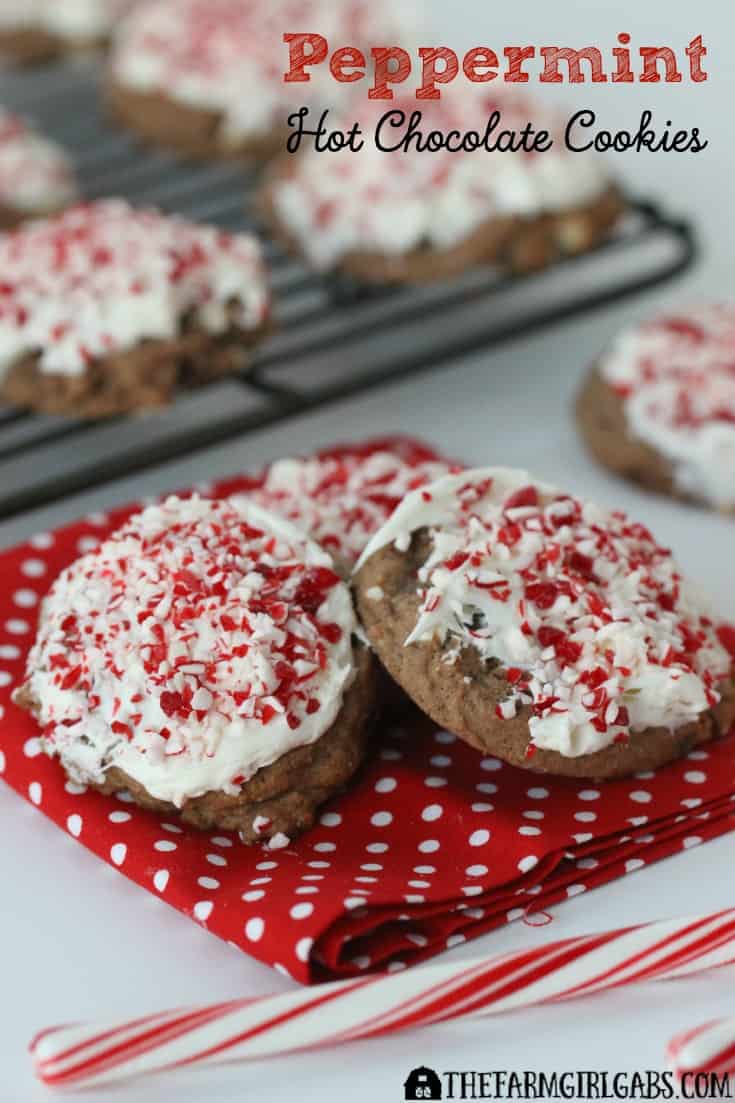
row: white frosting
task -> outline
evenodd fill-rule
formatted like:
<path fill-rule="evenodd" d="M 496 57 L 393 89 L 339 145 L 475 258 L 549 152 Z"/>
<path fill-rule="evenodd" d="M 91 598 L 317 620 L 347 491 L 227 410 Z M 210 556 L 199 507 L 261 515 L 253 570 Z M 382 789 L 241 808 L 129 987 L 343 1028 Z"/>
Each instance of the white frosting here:
<path fill-rule="evenodd" d="M 735 509 L 735 305 L 709 305 L 658 318 L 623 332 L 601 360 L 602 377 L 621 395 L 631 433 L 670 460 L 679 489 L 723 509 Z"/>
<path fill-rule="evenodd" d="M 451 89 L 441 101 L 373 103 L 357 113 L 366 141 L 361 151 L 319 152 L 310 149 L 289 166 L 289 174 L 276 182 L 271 193 L 278 217 L 315 267 L 325 269 L 356 250 L 398 256 L 426 244 L 440 251 L 457 245 L 488 220 L 507 216 L 532 217 L 547 212 L 562 212 L 596 200 L 610 185 L 610 178 L 600 157 L 565 151 L 559 132 L 558 120 L 525 99 L 507 91 L 479 95 L 473 90 Z M 373 139 L 374 126 L 384 111 L 401 108 L 409 116 L 419 108 L 423 112 L 422 133 L 477 130 L 483 135 L 490 115 L 499 109 L 502 128 L 522 129 L 530 120 L 537 129 L 547 128 L 556 139 L 554 147 L 544 153 L 416 151 L 389 152 L 380 150 Z M 397 142 L 403 131 L 383 128 L 383 141 Z"/>
<path fill-rule="evenodd" d="M 498 661 L 505 669 L 509 690 L 496 715 L 511 720 L 522 706 L 527 708 L 532 745 L 572 757 L 594 752 L 648 728 L 676 729 L 695 720 L 719 702 L 718 685 L 731 674 L 731 659 L 720 643 L 704 602 L 683 580 L 668 550 L 658 547 L 647 530 L 624 516 L 572 498 L 516 469 L 484 468 L 449 476 L 409 495 L 364 550 L 356 571 L 379 549 L 392 544 L 405 552 L 416 530 L 427 528 L 431 535 L 431 551 L 418 573 L 419 615 L 405 645 L 437 638 L 445 648 L 447 661 L 454 661 L 462 648 L 475 647 L 484 659 Z"/>
<path fill-rule="evenodd" d="M 85 41 L 106 37 L 119 17 L 127 11 L 137 0 L 2 0 L 0 7 L 0 27 L 8 29 L 21 29 L 38 28 L 72 41 Z"/>
<path fill-rule="evenodd" d="M 331 570 L 331 558 L 292 526 L 252 503 L 172 498 L 133 517 L 120 531 L 61 573 L 43 604 L 38 636 L 28 658 L 26 690 L 38 705 L 44 751 L 57 756 L 74 779 L 99 783 L 112 765 L 123 770 L 155 797 L 179 805 L 212 790 L 236 794 L 244 781 L 294 748 L 313 743 L 333 725 L 355 672 L 351 637 L 357 628 L 348 589 Z"/>
<path fill-rule="evenodd" d="M 351 86 L 333 81 L 327 64 L 311 67 L 309 83 L 287 83 L 282 80 L 288 57 L 282 40 L 284 32 L 320 33 L 334 46 L 364 42 L 368 26 L 371 43 L 404 21 L 397 6 L 386 0 L 261 0 L 149 0 L 138 7 L 122 25 L 116 37 L 111 70 L 116 81 L 137 91 L 158 92 L 185 105 L 215 111 L 222 115 L 220 136 L 224 144 L 236 144 L 244 138 L 268 134 L 274 127 L 286 130 L 287 116 L 305 101 L 314 104 L 318 99 L 330 104 L 344 97 Z"/>
<path fill-rule="evenodd" d="M 60 209 L 74 201 L 76 194 L 76 186 L 71 161 L 59 145 L 39 133 L 19 118 L 0 108 L 0 205 L 16 210 L 21 214 L 41 214 Z"/>
<path fill-rule="evenodd" d="M 0 237 L 0 376 L 21 357 L 38 353 L 40 370 L 49 374 L 81 375 L 93 360 L 132 348 L 144 339 L 168 340 L 178 336 L 184 316 L 192 316 L 197 325 L 212 333 L 223 333 L 233 323 L 244 329 L 258 328 L 268 311 L 269 295 L 259 245 L 250 234 L 231 235 L 215 227 L 202 226 L 150 210 L 134 210 L 121 200 L 109 200 L 72 208 L 57 217 L 28 224 L 13 233 Z"/>
<path fill-rule="evenodd" d="M 377 531 L 411 489 L 433 481 L 452 469 L 446 462 L 410 456 L 405 457 L 396 452 L 379 450 L 371 453 L 347 452 L 334 456 L 279 460 L 269 467 L 262 487 L 251 496 L 258 503 L 293 523 L 332 554 L 342 566 L 351 567 L 372 535 Z"/>

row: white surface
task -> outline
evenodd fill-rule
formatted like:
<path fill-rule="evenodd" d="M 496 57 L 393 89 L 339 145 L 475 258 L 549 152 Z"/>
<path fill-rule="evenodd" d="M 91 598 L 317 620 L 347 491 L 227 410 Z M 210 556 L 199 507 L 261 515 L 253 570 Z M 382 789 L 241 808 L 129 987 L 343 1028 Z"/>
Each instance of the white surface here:
<path fill-rule="evenodd" d="M 613 42 L 617 31 L 630 30 L 638 42 L 685 44 L 699 32 L 710 47 L 711 80 L 703 86 L 610 86 L 552 89 L 573 106 L 597 106 L 607 122 L 634 125 L 642 107 L 650 105 L 680 125 L 701 125 L 711 141 L 703 155 L 631 155 L 620 162 L 632 184 L 698 216 L 705 235 L 706 259 L 686 281 L 409 383 L 390 388 L 148 475 L 78 497 L 75 501 L 0 527 L 0 543 L 7 545 L 30 531 L 99 507 L 340 439 L 399 430 L 423 434 L 472 463 L 522 464 L 569 488 L 624 507 L 648 521 L 662 541 L 671 542 L 686 569 L 715 594 L 723 612 L 735 617 L 734 522 L 645 496 L 592 467 L 576 439 L 569 416 L 570 400 L 588 362 L 622 322 L 664 302 L 732 293 L 732 121 L 733 66 L 724 51 L 735 30 L 732 8 L 721 0 L 706 0 L 695 7 L 663 0 L 599 0 L 586 11 L 573 0 L 549 4 L 528 0 L 514 23 L 507 11 L 476 1 L 456 0 L 444 10 L 432 3 L 446 43 L 459 47 L 472 44 Z M 46 1090 L 33 1083 L 23 1049 L 35 1029 L 50 1023 L 99 1015 L 131 1014 L 179 1003 L 280 990 L 290 982 L 236 952 L 99 862 L 6 788 L 0 790 L 3 994 L 0 1013 L 0 1100 L 5 1103 L 49 1098 Z M 605 1069 L 614 1071 L 662 1067 L 663 1046 L 673 1033 L 716 1014 L 733 1014 L 733 970 L 718 975 L 622 992 L 553 1009 L 523 1012 L 487 1023 L 455 1024 L 335 1051 L 131 1087 L 108 1096 L 138 1103 L 264 1100 L 401 1100 L 403 1080 L 413 1066 L 424 1063 L 443 1069 Z M 733 906 L 733 836 L 679 856 L 556 908 L 552 925 L 534 931 L 521 923 L 451 952 L 464 957 L 630 922 Z"/>

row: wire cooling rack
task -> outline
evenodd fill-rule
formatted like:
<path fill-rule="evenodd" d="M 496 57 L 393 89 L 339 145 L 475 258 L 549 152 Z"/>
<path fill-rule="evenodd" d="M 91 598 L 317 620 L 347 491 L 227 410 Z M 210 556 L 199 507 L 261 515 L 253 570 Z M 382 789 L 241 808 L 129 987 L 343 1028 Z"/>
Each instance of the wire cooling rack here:
<path fill-rule="evenodd" d="M 486 267 L 449 282 L 416 289 L 371 290 L 313 275 L 267 237 L 264 245 L 273 275 L 276 332 L 259 350 L 254 371 L 183 395 L 165 412 L 94 423 L 36 415 L 0 406 L 0 520 L 263 427 L 293 415 L 416 372 L 450 366 L 456 358 L 648 288 L 685 270 L 696 256 L 696 240 L 690 223 L 669 217 L 655 203 L 631 200 L 629 213 L 617 231 L 591 254 L 562 260 L 544 273 L 510 277 Z M 94 60 L 49 65 L 39 70 L 0 71 L 0 103 L 33 119 L 65 145 L 75 159 L 84 195 L 90 199 L 113 195 L 233 229 L 259 229 L 249 209 L 258 176 L 239 165 L 185 163 L 168 154 L 144 148 L 106 118 L 100 95 L 101 70 Z"/>

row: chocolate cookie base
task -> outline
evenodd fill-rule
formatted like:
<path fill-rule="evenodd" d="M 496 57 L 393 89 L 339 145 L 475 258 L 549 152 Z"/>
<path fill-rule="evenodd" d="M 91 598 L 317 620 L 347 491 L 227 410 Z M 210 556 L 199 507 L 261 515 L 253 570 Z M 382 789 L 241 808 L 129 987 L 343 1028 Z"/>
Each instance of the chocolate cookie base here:
<path fill-rule="evenodd" d="M 476 266 L 492 264 L 517 274 L 543 269 L 562 257 L 589 251 L 607 237 L 625 209 L 623 197 L 616 187 L 610 187 L 598 200 L 591 204 L 532 219 L 501 217 L 491 219 L 481 225 L 459 244 L 442 250 L 425 245 L 402 254 L 391 255 L 366 251 L 349 252 L 334 266 L 334 270 L 368 284 L 422 284 L 452 278 Z M 274 201 L 274 188 L 295 171 L 296 163 L 292 158 L 280 158 L 270 171 L 259 199 L 259 211 L 273 234 L 291 251 L 310 264 L 297 240 L 279 218 Z"/>
<path fill-rule="evenodd" d="M 356 651 L 357 675 L 345 696 L 340 713 L 332 727 L 313 744 L 294 749 L 269 766 L 262 768 L 234 796 L 219 792 L 209 792 L 185 802 L 181 808 L 151 796 L 141 784 L 115 767 L 107 771 L 105 783 L 90 786 L 107 795 L 127 790 L 138 805 L 150 811 L 180 817 L 182 821 L 202 830 L 218 829 L 239 832 L 245 843 L 265 842 L 279 833 L 291 840 L 312 826 L 321 805 L 344 788 L 362 764 L 366 754 L 372 722 L 377 712 L 377 672 L 373 657 L 365 647 L 359 646 Z M 24 688 L 15 695 L 16 703 L 35 714 L 37 707 Z"/>
<path fill-rule="evenodd" d="M 0 400 L 42 413 L 91 419 L 102 418 L 164 407 L 170 403 L 178 390 L 200 386 L 245 369 L 249 364 L 251 350 L 267 331 L 265 326 L 252 330 L 242 330 L 233 326 L 225 334 L 215 335 L 189 328 L 179 337 L 170 341 L 148 340 L 127 351 L 93 361 L 81 375 L 50 374 L 39 369 L 39 356 L 26 357 L 12 366 L 0 384 Z"/>
<path fill-rule="evenodd" d="M 409 551 L 403 554 L 390 545 L 371 557 L 356 576 L 355 587 L 358 611 L 369 639 L 385 668 L 422 710 L 437 723 L 482 752 L 493 755 L 513 765 L 536 772 L 602 781 L 629 776 L 636 772 L 654 770 L 681 757 L 699 745 L 728 733 L 735 720 L 735 683 L 727 683 L 720 705 L 696 721 L 672 732 L 664 728 L 648 729 L 632 736 L 628 744 L 614 744 L 598 752 L 573 758 L 536 747 L 530 757 L 529 708 L 521 708 L 514 719 L 502 720 L 495 715 L 496 705 L 510 695 L 511 688 L 502 665 L 484 662 L 473 647 L 463 648 L 455 662 L 447 662 L 445 649 L 436 641 L 403 644 L 415 625 L 420 605 L 416 589 L 416 571 L 426 560 L 431 541 L 425 529 L 414 535 Z M 379 586 L 385 596 L 379 600 L 368 597 L 368 590 Z"/>
<path fill-rule="evenodd" d="M 16 228 L 25 222 L 36 219 L 52 217 L 63 210 L 65 206 L 41 209 L 23 209 L 0 203 L 0 231 L 5 232 Z"/>
<path fill-rule="evenodd" d="M 0 30 L 0 54 L 9 57 L 19 65 L 34 65 L 69 54 L 73 55 L 92 52 L 106 46 L 106 39 L 95 38 L 89 39 L 69 39 L 52 33 L 40 27 L 30 27 Z"/>
<path fill-rule="evenodd" d="M 128 87 L 109 79 L 106 91 L 106 99 L 109 110 L 118 121 L 133 131 L 146 142 L 169 149 L 191 158 L 202 159 L 224 158 L 263 160 L 283 150 L 285 136 L 277 130 L 261 136 L 254 136 L 234 142 L 226 141 L 222 134 L 223 115 L 218 111 L 194 107 L 166 96 L 163 92 L 142 92 Z"/>
<path fill-rule="evenodd" d="M 604 379 L 598 367 L 594 367 L 585 380 L 576 400 L 576 419 L 580 433 L 589 451 L 602 466 L 646 489 L 675 498 L 680 501 L 715 509 L 711 502 L 688 493 L 678 485 L 671 461 L 632 433 L 626 416 L 624 400 Z M 731 514 L 735 513 L 735 507 L 723 508 L 719 511 Z"/>

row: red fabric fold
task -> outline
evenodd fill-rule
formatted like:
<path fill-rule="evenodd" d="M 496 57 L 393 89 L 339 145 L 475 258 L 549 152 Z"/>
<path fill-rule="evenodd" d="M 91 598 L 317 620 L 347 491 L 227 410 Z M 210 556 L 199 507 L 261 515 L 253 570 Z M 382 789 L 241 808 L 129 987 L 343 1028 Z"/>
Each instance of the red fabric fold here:
<path fill-rule="evenodd" d="M 0 554 L 0 772 L 7 783 L 82 844 L 137 883 L 247 953 L 305 983 L 377 969 L 398 969 L 515 919 L 544 922 L 544 908 L 734 829 L 735 823 L 735 733 L 656 773 L 598 786 L 519 770 L 476 752 L 414 712 L 382 723 L 369 761 L 350 790 L 324 807 L 317 827 L 285 849 L 272 852 L 243 846 L 234 833 L 200 833 L 169 818 L 145 812 L 126 800 L 83 791 L 66 781 L 60 766 L 40 753 L 36 723 L 9 700 L 23 673 L 27 651 L 33 641 L 40 600 L 60 570 L 116 528 L 139 503 L 105 516 L 94 516 Z M 403 439 L 360 445 L 360 453 L 388 447 L 417 462 L 435 455 L 423 444 Z M 258 479 L 234 478 L 212 487 L 212 494 L 238 493 L 258 485 Z M 722 639 L 733 648 L 734 632 L 726 630 Z"/>

